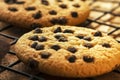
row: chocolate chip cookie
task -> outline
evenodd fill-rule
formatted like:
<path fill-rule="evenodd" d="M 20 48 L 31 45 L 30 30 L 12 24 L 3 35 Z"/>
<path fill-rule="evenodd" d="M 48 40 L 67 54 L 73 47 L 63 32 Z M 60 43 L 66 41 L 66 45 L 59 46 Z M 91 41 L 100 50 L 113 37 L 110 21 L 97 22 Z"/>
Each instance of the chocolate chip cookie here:
<path fill-rule="evenodd" d="M 30 28 L 33 29 L 37 27 L 41 27 L 55 25 L 55 24 L 66 25 L 76 25 L 81 23 L 85 21 L 88 16 L 90 11 L 89 6 L 82 1 L 80 0 L 0 0 L 0 20 L 3 21 L 7 22 L 14 25 L 26 28 Z"/>
<path fill-rule="evenodd" d="M 22 61 L 26 64 L 33 69 L 37 69 L 37 70 L 42 72 L 48 74 L 56 76 L 69 77 L 90 77 L 99 75 L 112 71 L 117 66 L 120 64 L 120 44 L 115 40 L 111 37 L 105 34 L 95 30 L 79 27 L 72 26 L 68 26 L 54 25 L 56 26 L 41 28 L 37 28 L 28 33 L 24 34 L 18 41 L 15 45 L 14 49 L 16 53 L 16 54 L 19 58 Z"/>

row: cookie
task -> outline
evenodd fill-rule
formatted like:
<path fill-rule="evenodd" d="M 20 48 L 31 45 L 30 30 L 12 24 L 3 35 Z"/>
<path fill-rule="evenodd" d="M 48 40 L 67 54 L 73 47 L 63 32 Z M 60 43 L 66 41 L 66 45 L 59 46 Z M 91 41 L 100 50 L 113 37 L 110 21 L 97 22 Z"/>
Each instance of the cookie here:
<path fill-rule="evenodd" d="M 107 34 L 102 33 L 99 31 L 94 30 L 80 27 L 71 26 L 67 26 L 55 25 L 56 26 L 41 28 L 37 28 L 34 30 L 23 35 L 17 42 L 14 47 L 14 49 L 18 58 L 26 64 L 33 69 L 36 69 L 41 72 L 52 75 L 56 76 L 69 77 L 90 77 L 99 75 L 112 71 L 117 66 L 120 64 L 120 44 L 115 40 L 111 37 L 106 35 Z"/>
<path fill-rule="evenodd" d="M 11 24 L 16 25 L 21 27 L 35 29 L 33 28 L 40 27 L 49 26 L 57 24 L 64 25 L 77 25 L 85 21 L 88 16 L 90 11 L 89 6 L 82 1 L 80 0 L 0 0 L 0 20 L 3 21 L 7 22 Z"/>

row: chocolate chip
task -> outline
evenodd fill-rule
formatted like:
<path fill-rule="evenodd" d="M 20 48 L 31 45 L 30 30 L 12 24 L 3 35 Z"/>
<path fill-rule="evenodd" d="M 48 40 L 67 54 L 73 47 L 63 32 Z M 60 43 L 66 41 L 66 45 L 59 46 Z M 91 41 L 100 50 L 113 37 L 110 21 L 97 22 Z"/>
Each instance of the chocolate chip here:
<path fill-rule="evenodd" d="M 68 61 L 71 63 L 74 63 L 76 60 L 77 59 L 75 55 L 72 55 L 68 57 Z"/>
<path fill-rule="evenodd" d="M 36 10 L 36 8 L 32 6 L 28 6 L 30 7 L 26 7 L 25 10 L 30 11 Z"/>
<path fill-rule="evenodd" d="M 42 30 L 40 28 L 36 28 L 34 31 L 34 33 L 42 33 Z"/>
<path fill-rule="evenodd" d="M 51 55 L 51 53 L 47 52 L 43 51 L 45 52 L 41 52 L 41 54 L 40 52 L 41 58 L 46 59 L 48 59 Z"/>
<path fill-rule="evenodd" d="M 74 33 L 74 31 L 69 29 L 67 29 L 62 32 L 64 33 Z"/>
<path fill-rule="evenodd" d="M 58 23 L 58 19 L 57 18 L 53 18 L 49 21 L 53 24 L 57 24 Z"/>
<path fill-rule="evenodd" d="M 65 36 L 59 34 L 54 36 L 56 39 L 60 39 L 60 37 L 64 37 Z"/>
<path fill-rule="evenodd" d="M 24 1 L 17 1 L 16 4 L 24 4 L 26 2 Z"/>
<path fill-rule="evenodd" d="M 47 41 L 47 38 L 43 36 L 42 36 L 38 39 L 40 42 L 44 42 Z"/>
<path fill-rule="evenodd" d="M 80 0 L 83 1 L 87 1 L 85 0 Z"/>
<path fill-rule="evenodd" d="M 10 7 L 7 9 L 13 12 L 17 12 L 18 10 L 17 9 L 13 7 Z"/>
<path fill-rule="evenodd" d="M 44 5 L 48 6 L 49 4 L 50 3 L 46 0 L 41 0 L 41 3 Z"/>
<path fill-rule="evenodd" d="M 55 10 L 51 10 L 50 12 L 49 10 L 49 14 L 54 15 L 58 14 L 57 13 Z"/>
<path fill-rule="evenodd" d="M 77 52 L 77 49 L 74 47 L 68 47 L 67 50 L 73 53 Z"/>
<path fill-rule="evenodd" d="M 67 23 L 67 19 L 64 17 L 59 17 L 58 20 L 58 24 L 63 25 L 65 25 Z"/>
<path fill-rule="evenodd" d="M 54 18 L 49 21 L 53 24 L 58 24 L 65 25 L 67 23 L 67 19 L 64 17 L 60 17 L 58 18 Z"/>
<path fill-rule="evenodd" d="M 37 42 L 33 42 L 35 43 L 32 43 L 31 48 L 35 48 L 38 43 Z"/>
<path fill-rule="evenodd" d="M 32 35 L 34 36 L 31 36 L 27 39 L 35 41 L 38 40 L 38 36 L 36 35 Z"/>
<path fill-rule="evenodd" d="M 78 13 L 76 12 L 71 12 L 71 16 L 75 18 L 79 17 L 78 16 Z"/>
<path fill-rule="evenodd" d="M 14 0 L 4 0 L 5 3 L 10 4 L 15 4 L 13 3 L 19 4 L 23 4 L 24 1 L 20 1 Z"/>
<path fill-rule="evenodd" d="M 33 23 L 32 25 L 31 23 L 31 28 L 34 29 L 40 27 L 41 27 L 43 26 L 39 23 Z"/>
<path fill-rule="evenodd" d="M 76 37 L 80 39 L 83 39 L 85 37 L 82 35 L 77 35 Z"/>
<path fill-rule="evenodd" d="M 99 31 L 98 31 L 94 33 L 94 36 L 98 37 L 96 36 L 102 37 L 102 33 Z"/>
<path fill-rule="evenodd" d="M 35 19 L 38 19 L 42 17 L 41 11 L 39 11 L 34 14 L 31 16 Z"/>
<path fill-rule="evenodd" d="M 83 56 L 83 60 L 88 63 L 93 62 L 94 62 L 94 57 L 88 56 Z"/>
<path fill-rule="evenodd" d="M 102 44 L 103 47 L 110 48 L 112 46 L 108 43 L 106 43 Z"/>
<path fill-rule="evenodd" d="M 84 37 L 84 40 L 91 41 L 92 40 L 91 37 Z"/>
<path fill-rule="evenodd" d="M 4 2 L 8 3 L 10 0 L 4 0 Z"/>
<path fill-rule="evenodd" d="M 89 43 L 85 43 L 84 46 L 88 48 L 92 48 L 93 46 L 93 44 Z"/>
<path fill-rule="evenodd" d="M 38 68 L 38 66 L 39 62 L 31 58 L 28 60 L 28 66 L 33 69 L 34 67 L 35 69 Z"/>
<path fill-rule="evenodd" d="M 60 4 L 59 7 L 63 9 L 66 9 L 67 7 L 67 5 L 65 4 Z"/>
<path fill-rule="evenodd" d="M 59 42 L 64 42 L 68 41 L 66 37 L 62 35 L 57 35 L 53 36 L 57 39 L 58 39 Z"/>
<path fill-rule="evenodd" d="M 58 50 L 60 49 L 60 46 L 58 45 L 52 45 L 51 48 L 57 51 Z"/>
<path fill-rule="evenodd" d="M 4 0 L 5 3 L 11 4 L 16 3 L 17 0 Z"/>
<path fill-rule="evenodd" d="M 55 0 L 58 2 L 62 2 L 62 0 Z"/>
<path fill-rule="evenodd" d="M 75 1 L 73 0 L 68 0 L 71 1 Z"/>
<path fill-rule="evenodd" d="M 37 45 L 36 45 L 35 49 L 38 50 L 44 50 L 44 46 L 45 45 L 39 44 Z"/>
<path fill-rule="evenodd" d="M 59 42 L 67 42 L 68 41 L 66 37 L 60 37 L 59 40 Z"/>
<path fill-rule="evenodd" d="M 81 6 L 78 4 L 73 4 L 74 7 L 79 8 Z"/>
<path fill-rule="evenodd" d="M 54 33 L 62 32 L 62 31 L 61 27 L 57 27 L 54 31 Z"/>

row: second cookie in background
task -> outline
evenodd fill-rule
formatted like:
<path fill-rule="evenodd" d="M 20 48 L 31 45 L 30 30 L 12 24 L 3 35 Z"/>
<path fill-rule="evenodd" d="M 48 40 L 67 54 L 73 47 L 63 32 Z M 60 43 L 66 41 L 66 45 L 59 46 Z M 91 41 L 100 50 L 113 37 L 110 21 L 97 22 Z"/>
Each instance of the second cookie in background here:
<path fill-rule="evenodd" d="M 88 5 L 83 2 L 84 1 L 76 0 L 25 0 L 21 1 L 17 0 L 0 0 L 0 20 L 11 24 L 26 28 L 30 28 L 32 29 L 38 27 L 51 26 L 55 24 L 66 25 L 77 25 L 85 21 L 89 15 L 90 10 Z"/>

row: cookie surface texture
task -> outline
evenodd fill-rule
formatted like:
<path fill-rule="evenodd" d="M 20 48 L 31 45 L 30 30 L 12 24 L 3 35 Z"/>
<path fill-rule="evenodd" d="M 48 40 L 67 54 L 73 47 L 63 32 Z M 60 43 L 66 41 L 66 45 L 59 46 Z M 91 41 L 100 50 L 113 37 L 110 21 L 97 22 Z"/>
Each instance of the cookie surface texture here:
<path fill-rule="evenodd" d="M 66 25 L 77 25 L 85 21 L 88 16 L 90 11 L 89 6 L 82 1 L 78 0 L 0 0 L 0 20 L 3 21 L 7 22 L 11 24 L 16 25 L 21 27 L 35 29 L 33 28 L 39 27 L 50 26 L 55 24 Z"/>
<path fill-rule="evenodd" d="M 28 33 L 24 34 L 18 41 L 15 45 L 14 49 L 19 59 L 29 66 L 42 72 L 48 74 L 56 76 L 69 77 L 90 77 L 99 75 L 112 71 L 116 66 L 120 64 L 120 46 L 118 42 L 109 36 L 99 31 L 97 31 L 85 28 L 72 26 L 65 26 L 55 25 L 55 26 L 43 28 L 37 28 Z"/>

